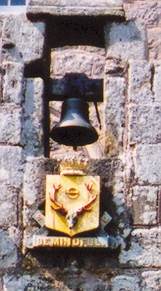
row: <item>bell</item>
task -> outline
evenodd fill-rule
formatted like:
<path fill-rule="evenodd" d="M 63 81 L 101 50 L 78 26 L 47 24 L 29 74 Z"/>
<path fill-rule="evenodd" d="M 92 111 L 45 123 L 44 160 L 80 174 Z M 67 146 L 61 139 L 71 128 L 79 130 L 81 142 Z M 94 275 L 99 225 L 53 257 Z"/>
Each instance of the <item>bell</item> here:
<path fill-rule="evenodd" d="M 68 98 L 63 102 L 62 109 L 61 118 L 59 123 L 51 130 L 51 134 L 50 134 L 52 139 L 60 144 L 63 144 L 69 146 L 73 146 L 75 149 L 77 146 L 81 146 L 93 143 L 94 142 L 98 139 L 98 135 L 96 131 L 91 125 L 89 121 L 88 107 L 89 107 L 87 102 L 79 98 Z"/>

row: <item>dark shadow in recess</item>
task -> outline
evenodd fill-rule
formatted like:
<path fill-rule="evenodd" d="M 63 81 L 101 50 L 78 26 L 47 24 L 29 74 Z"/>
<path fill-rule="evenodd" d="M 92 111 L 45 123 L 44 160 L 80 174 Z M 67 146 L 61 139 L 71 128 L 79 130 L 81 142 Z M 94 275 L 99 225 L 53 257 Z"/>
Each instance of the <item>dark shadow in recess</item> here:
<path fill-rule="evenodd" d="M 72 73 L 68 74 L 65 74 L 64 78 L 50 80 L 50 89 L 51 91 L 50 96 L 51 100 L 61 101 L 65 100 L 66 97 L 72 97 L 76 98 L 77 97 L 85 99 L 86 101 L 97 102 L 102 102 L 103 100 L 103 79 L 91 79 L 86 76 L 86 74 L 78 73 Z"/>

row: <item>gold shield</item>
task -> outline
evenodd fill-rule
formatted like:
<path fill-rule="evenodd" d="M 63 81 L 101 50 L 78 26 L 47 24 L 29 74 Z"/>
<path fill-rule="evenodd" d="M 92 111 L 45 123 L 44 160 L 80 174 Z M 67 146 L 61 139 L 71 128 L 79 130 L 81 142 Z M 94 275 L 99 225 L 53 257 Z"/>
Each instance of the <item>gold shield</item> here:
<path fill-rule="evenodd" d="M 68 234 L 71 237 L 79 233 L 97 229 L 99 225 L 100 199 L 100 177 L 96 176 L 56 175 L 47 175 L 46 179 L 46 196 L 45 219 L 45 223 L 46 227 L 50 229 Z"/>

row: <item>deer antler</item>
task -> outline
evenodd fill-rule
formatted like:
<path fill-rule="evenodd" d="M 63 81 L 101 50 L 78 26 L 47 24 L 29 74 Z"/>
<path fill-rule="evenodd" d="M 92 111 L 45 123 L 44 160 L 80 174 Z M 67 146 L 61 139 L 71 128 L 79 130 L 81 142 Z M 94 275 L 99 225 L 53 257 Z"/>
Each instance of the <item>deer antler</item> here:
<path fill-rule="evenodd" d="M 88 191 L 91 195 L 89 197 L 89 201 L 88 199 L 87 203 L 84 204 L 78 211 L 79 214 L 83 212 L 84 211 L 90 211 L 91 209 L 91 207 L 94 201 L 95 201 L 97 197 L 96 193 L 95 195 L 92 194 L 93 190 L 92 191 L 93 185 L 94 184 L 88 185 L 90 184 L 85 184 L 86 187 Z"/>
<path fill-rule="evenodd" d="M 86 188 L 87 188 L 88 192 L 92 193 L 93 184 L 92 183 L 90 184 L 85 184 Z"/>
<path fill-rule="evenodd" d="M 60 184 L 57 186 L 53 184 L 53 186 L 51 192 L 49 194 L 50 200 L 52 201 L 52 205 L 51 206 L 54 210 L 58 210 L 64 214 L 68 213 L 66 212 L 68 211 L 64 208 L 63 204 L 59 203 L 56 199 L 56 195 L 57 193 L 62 187 Z"/>

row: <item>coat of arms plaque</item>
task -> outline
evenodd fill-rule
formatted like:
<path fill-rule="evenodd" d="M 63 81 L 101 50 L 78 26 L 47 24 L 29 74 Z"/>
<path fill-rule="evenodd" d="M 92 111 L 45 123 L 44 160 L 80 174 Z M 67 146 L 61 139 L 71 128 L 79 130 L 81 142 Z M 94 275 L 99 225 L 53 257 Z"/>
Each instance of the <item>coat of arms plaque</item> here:
<path fill-rule="evenodd" d="M 73 168 L 69 168 L 69 163 L 66 163 L 66 168 L 63 164 L 63 169 L 59 175 L 47 175 L 46 188 L 46 197 L 45 220 L 45 224 L 47 228 L 60 232 L 64 233 L 71 237 L 72 237 L 80 233 L 92 230 L 97 229 L 99 225 L 99 217 L 100 213 L 99 209 L 100 199 L 100 176 L 86 176 L 82 169 L 82 164 L 75 163 Z"/>

